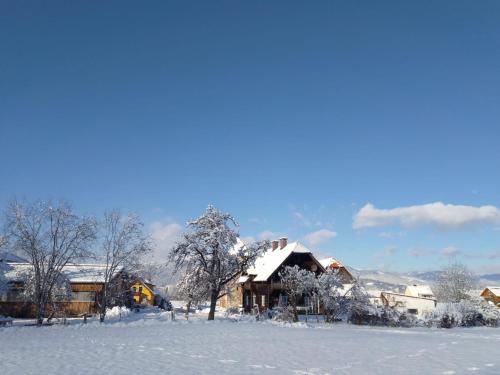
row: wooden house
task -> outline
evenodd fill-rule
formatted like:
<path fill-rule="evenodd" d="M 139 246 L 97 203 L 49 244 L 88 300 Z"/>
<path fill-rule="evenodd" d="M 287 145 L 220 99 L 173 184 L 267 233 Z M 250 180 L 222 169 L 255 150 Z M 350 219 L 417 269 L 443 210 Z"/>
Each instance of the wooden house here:
<path fill-rule="evenodd" d="M 77 316 L 85 314 L 90 315 L 97 313 L 99 306 L 98 301 L 104 285 L 104 279 L 105 265 L 99 264 L 67 264 L 62 271 L 63 275 L 67 278 L 71 290 L 70 297 L 53 305 L 56 308 L 67 316 Z M 24 282 L 24 276 L 32 267 L 31 263 L 11 262 L 3 262 L 4 276 L 7 280 L 9 287 L 0 294 L 0 315 L 5 315 L 15 317 L 33 317 L 35 312 L 33 303 L 23 298 Z M 123 290 L 123 294 L 128 293 L 129 284 L 127 278 L 123 271 L 119 269 L 114 276 L 114 285 Z M 49 314 L 54 307 L 49 306 Z"/>
<path fill-rule="evenodd" d="M 325 271 L 325 267 L 316 258 L 310 250 L 302 244 L 298 242 L 288 243 L 287 238 L 282 238 L 278 241 L 272 241 L 272 246 L 255 262 L 255 266 L 243 273 L 234 284 L 230 292 L 219 301 L 220 305 L 225 308 L 234 307 L 238 307 L 248 312 L 257 307 L 260 311 L 286 305 L 288 304 L 288 299 L 279 278 L 279 273 L 284 267 L 297 265 L 302 268 L 306 269 L 319 274 Z M 319 312 L 319 303 L 308 298 L 304 297 L 300 302 L 299 310 L 307 310 L 313 314 Z M 352 281 L 352 277 L 348 272 L 343 274 L 346 282 Z"/>
<path fill-rule="evenodd" d="M 152 306 L 155 302 L 154 284 L 152 284 L 143 279 L 137 278 L 131 285 L 132 297 L 135 303 L 141 305 L 147 304 Z"/>
<path fill-rule="evenodd" d="M 336 259 L 332 257 L 328 258 L 327 258 L 320 260 L 320 262 L 325 269 L 331 269 L 338 270 L 340 276 L 343 284 L 350 284 L 354 281 L 354 277 L 352 275 L 348 270 L 341 262 Z"/>
<path fill-rule="evenodd" d="M 496 306 L 500 308 L 500 287 L 496 286 L 497 287 L 489 286 L 491 287 L 486 287 L 482 292 L 480 296 L 484 298 L 485 301 Z"/>

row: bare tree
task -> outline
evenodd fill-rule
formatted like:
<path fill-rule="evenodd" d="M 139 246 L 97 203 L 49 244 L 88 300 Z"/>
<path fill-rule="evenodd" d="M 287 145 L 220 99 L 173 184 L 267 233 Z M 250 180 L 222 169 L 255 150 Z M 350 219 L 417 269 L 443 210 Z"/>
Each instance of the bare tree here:
<path fill-rule="evenodd" d="M 443 302 L 459 302 L 463 300 L 471 299 L 469 293 L 475 286 L 475 278 L 472 272 L 470 272 L 466 266 L 460 263 L 456 262 L 444 268 L 433 287 L 433 291 L 438 301 Z"/>
<path fill-rule="evenodd" d="M 143 258 L 145 259 L 140 259 L 136 269 L 137 274 L 142 278 L 156 285 L 161 285 L 163 282 L 164 274 L 168 272 L 166 264 L 162 263 L 156 263 L 150 259 Z M 149 255 L 149 252 L 146 254 Z"/>
<path fill-rule="evenodd" d="M 76 216 L 68 204 L 60 203 L 56 206 L 46 202 L 38 202 L 31 204 L 21 204 L 15 201 L 8 206 L 7 213 L 7 234 L 12 241 L 11 245 L 16 252 L 25 256 L 32 265 L 32 277 L 28 281 L 33 284 L 27 287 L 33 289 L 33 301 L 35 305 L 37 324 L 41 325 L 47 313 L 46 309 L 52 298 L 54 290 L 59 281 L 64 267 L 67 263 L 72 262 L 89 254 L 88 250 L 95 238 L 95 222 L 92 218 Z"/>
<path fill-rule="evenodd" d="M 111 212 L 105 213 L 104 218 L 100 226 L 101 232 L 100 251 L 99 255 L 105 265 L 103 289 L 99 295 L 99 313 L 101 322 L 105 321 L 106 311 L 109 306 L 122 298 L 123 284 L 124 280 L 118 276 L 120 271 L 125 270 L 131 271 L 137 267 L 142 256 L 143 256 L 151 251 L 151 245 L 149 239 L 143 232 L 143 224 L 135 214 L 123 215 L 117 210 Z"/>
<path fill-rule="evenodd" d="M 54 284 L 50 291 L 47 299 L 48 303 L 48 307 L 50 307 L 47 317 L 47 322 L 51 322 L 52 318 L 57 316 L 65 318 L 64 303 L 70 299 L 72 290 L 68 278 L 62 273 L 58 273 L 54 278 Z M 32 267 L 19 273 L 18 276 L 23 280 L 24 288 L 21 295 L 24 300 L 28 302 L 34 301 L 36 298 L 36 276 Z"/>
<path fill-rule="evenodd" d="M 188 223 L 189 231 L 183 235 L 183 239 L 172 249 L 169 258 L 177 273 L 184 271 L 188 265 L 194 269 L 200 269 L 203 273 L 203 280 L 206 280 L 210 290 L 210 308 L 208 320 L 214 320 L 215 311 L 217 300 L 227 293 L 227 287 L 244 271 L 251 266 L 268 245 L 267 241 L 246 245 L 237 246 L 238 232 L 233 228 L 238 225 L 230 214 L 219 212 L 214 206 L 208 206 L 206 212 L 198 218 Z"/>

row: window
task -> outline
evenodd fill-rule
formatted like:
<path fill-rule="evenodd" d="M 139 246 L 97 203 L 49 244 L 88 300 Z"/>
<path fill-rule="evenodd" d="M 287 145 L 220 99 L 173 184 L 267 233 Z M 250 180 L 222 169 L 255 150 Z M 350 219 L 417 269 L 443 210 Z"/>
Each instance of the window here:
<path fill-rule="evenodd" d="M 141 293 L 142 295 L 143 288 L 141 285 L 139 288 L 139 293 Z"/>
<path fill-rule="evenodd" d="M 418 314 L 418 309 L 408 309 L 407 312 L 411 314 L 416 314 L 414 315 Z"/>
<path fill-rule="evenodd" d="M 281 294 L 283 295 L 280 295 L 280 305 L 285 306 L 289 305 L 288 304 L 288 297 L 289 296 Z"/>
<path fill-rule="evenodd" d="M 75 291 L 77 292 L 72 292 L 71 297 L 71 301 L 86 302 L 94 302 L 95 300 L 95 292 L 79 291 Z"/>
<path fill-rule="evenodd" d="M 245 294 L 245 306 L 249 306 L 250 304 L 250 298 L 249 294 Z"/>
<path fill-rule="evenodd" d="M 266 297 L 267 296 L 263 295 L 261 297 L 261 306 L 265 306 Z"/>
<path fill-rule="evenodd" d="M 257 303 L 257 295 L 255 294 L 253 294 L 252 299 L 253 305 L 256 305 Z"/>

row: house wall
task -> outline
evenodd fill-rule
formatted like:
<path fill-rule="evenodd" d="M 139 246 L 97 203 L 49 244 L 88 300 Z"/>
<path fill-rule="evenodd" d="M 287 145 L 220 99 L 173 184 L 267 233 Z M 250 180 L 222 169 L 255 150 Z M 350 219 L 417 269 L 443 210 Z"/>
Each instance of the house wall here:
<path fill-rule="evenodd" d="M 230 286 L 228 294 L 220 298 L 218 302 L 220 307 L 225 308 L 243 308 L 243 286 L 239 283 L 235 283 Z"/>
<path fill-rule="evenodd" d="M 142 283 L 138 281 L 137 281 L 131 285 L 132 290 L 134 290 L 133 294 L 133 298 L 136 303 L 139 304 L 145 299 L 149 305 L 153 305 L 154 303 L 154 294 L 147 286 Z M 142 288 L 142 293 L 138 291 Z"/>
<path fill-rule="evenodd" d="M 79 316 L 85 314 L 91 315 L 98 312 L 98 306 L 97 299 L 103 287 L 103 283 L 71 283 L 72 300 L 67 302 L 59 302 L 54 305 L 56 309 L 67 316 Z M 35 306 L 32 302 L 22 300 L 17 297 L 9 300 L 0 301 L 0 314 L 17 318 L 34 318 L 36 313 Z M 54 306 L 47 306 L 48 314 L 52 313 Z"/>
<path fill-rule="evenodd" d="M 481 295 L 486 301 L 490 302 L 490 301 L 494 304 L 500 307 L 500 296 L 497 296 L 492 292 L 488 289 L 485 289 L 481 294 Z"/>
<path fill-rule="evenodd" d="M 416 315 L 420 319 L 424 318 L 426 313 L 432 311 L 436 305 L 436 301 L 432 299 L 412 297 L 400 294 L 382 293 L 381 298 L 384 305 L 391 307 L 398 311 L 402 313 L 411 313 L 411 310 L 417 310 Z"/>

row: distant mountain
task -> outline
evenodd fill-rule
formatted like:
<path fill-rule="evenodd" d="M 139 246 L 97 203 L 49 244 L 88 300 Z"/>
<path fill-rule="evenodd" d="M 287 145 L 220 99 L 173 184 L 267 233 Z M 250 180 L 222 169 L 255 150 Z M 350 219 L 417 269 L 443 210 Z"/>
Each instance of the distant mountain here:
<path fill-rule="evenodd" d="M 367 290 L 380 290 L 398 292 L 404 292 L 407 285 L 418 284 L 424 284 L 431 285 L 435 283 L 442 271 L 408 272 L 407 273 L 391 271 L 369 270 L 358 269 L 352 268 L 348 268 L 353 275 L 360 280 Z M 486 286 L 500 286 L 500 274 L 487 274 L 485 275 L 478 275 L 477 284 L 478 282 L 478 288 L 483 288 Z"/>
<path fill-rule="evenodd" d="M 500 274 L 484 274 L 486 275 L 481 275 L 481 279 L 495 281 L 500 283 Z"/>
<path fill-rule="evenodd" d="M 369 290 L 381 290 L 397 292 L 403 292 L 407 285 L 418 284 L 429 284 L 429 281 L 425 278 L 415 275 L 407 273 L 403 273 L 375 270 L 362 270 L 350 268 L 350 272 L 356 277 L 360 279 L 361 283 Z"/>
<path fill-rule="evenodd" d="M 6 252 L 0 252 L 0 261 L 7 262 L 25 263 L 28 262 L 27 260 L 20 257 L 14 254 Z"/>

